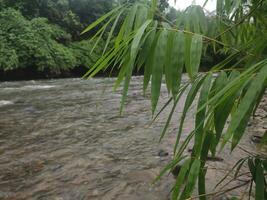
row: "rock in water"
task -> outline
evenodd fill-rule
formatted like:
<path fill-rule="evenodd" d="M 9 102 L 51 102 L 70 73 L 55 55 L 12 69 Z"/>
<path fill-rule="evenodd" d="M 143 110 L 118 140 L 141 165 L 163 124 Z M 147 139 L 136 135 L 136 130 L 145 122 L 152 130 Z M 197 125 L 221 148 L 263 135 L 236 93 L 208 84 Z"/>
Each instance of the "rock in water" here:
<path fill-rule="evenodd" d="M 261 142 L 262 138 L 261 136 L 260 136 L 255 135 L 251 136 L 251 141 L 254 143 L 259 144 Z"/>
<path fill-rule="evenodd" d="M 171 172 L 175 178 L 177 177 L 180 171 L 182 166 L 179 164 L 180 165 L 176 165 Z"/>
<path fill-rule="evenodd" d="M 169 153 L 168 152 L 161 149 L 160 151 L 159 149 L 158 156 L 163 157 L 165 157 L 169 155 Z"/>

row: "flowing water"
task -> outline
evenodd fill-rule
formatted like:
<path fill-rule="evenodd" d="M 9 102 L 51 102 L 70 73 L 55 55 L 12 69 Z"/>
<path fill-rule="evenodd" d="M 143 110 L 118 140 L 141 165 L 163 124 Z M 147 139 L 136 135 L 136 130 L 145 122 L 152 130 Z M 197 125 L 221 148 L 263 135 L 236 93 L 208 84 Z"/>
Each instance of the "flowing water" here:
<path fill-rule="evenodd" d="M 184 96 L 178 106 L 175 118 L 171 124 L 169 134 L 162 143 L 158 143 L 161 129 L 166 119 L 169 107 L 156 122 L 151 125 L 150 99 L 149 94 L 144 97 L 142 93 L 142 77 L 134 77 L 131 86 L 123 115 L 119 115 L 121 87 L 115 92 L 111 91 L 114 79 L 108 78 L 92 79 L 87 81 L 78 79 L 68 79 L 33 81 L 7 82 L 0 83 L 0 199 L 7 200 L 41 199 L 48 200 L 93 200 L 97 199 L 104 200 L 163 200 L 169 198 L 169 194 L 174 178 L 170 175 L 164 176 L 162 180 L 155 185 L 151 184 L 160 171 L 171 158 L 179 114 L 183 106 Z M 207 178 L 212 180 L 209 185 L 214 186 L 214 180 L 219 180 L 223 173 L 212 170 L 219 167 L 227 170 L 244 152 L 238 150 L 229 158 L 229 152 L 224 152 L 220 156 L 227 159 L 223 162 L 212 162 Z M 188 133 L 193 127 L 193 116 L 189 115 L 184 128 L 184 133 Z M 164 85 L 160 101 L 161 105 L 169 99 Z M 255 150 L 249 139 L 245 137 L 244 144 L 253 150 Z M 260 120 L 262 126 L 266 124 L 266 120 Z M 165 154 L 159 156 L 159 152 L 169 152 Z"/>

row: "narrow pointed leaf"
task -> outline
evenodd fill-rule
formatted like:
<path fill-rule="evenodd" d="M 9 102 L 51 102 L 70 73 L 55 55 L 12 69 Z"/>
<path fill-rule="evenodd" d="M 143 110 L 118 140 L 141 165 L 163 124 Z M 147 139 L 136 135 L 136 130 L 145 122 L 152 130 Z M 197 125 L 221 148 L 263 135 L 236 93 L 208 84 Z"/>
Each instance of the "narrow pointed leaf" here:
<path fill-rule="evenodd" d="M 232 145 L 232 149 L 234 149 L 242 137 L 250 117 L 251 112 L 252 112 L 255 105 L 255 103 L 258 98 L 258 97 L 264 86 L 264 84 L 267 78 L 267 65 L 264 65 L 255 78 L 251 84 L 243 99 L 241 100 L 240 104 L 237 109 L 237 111 L 233 114 L 231 122 L 227 131 L 231 133 L 233 133 Z"/>
<path fill-rule="evenodd" d="M 190 72 L 189 76 L 192 78 L 196 76 L 199 70 L 200 63 L 202 52 L 202 36 L 200 35 L 194 35 L 192 38 L 191 46 L 190 51 Z"/>
<path fill-rule="evenodd" d="M 182 115 L 180 119 L 180 123 L 179 128 L 177 135 L 176 142 L 174 148 L 174 152 L 176 152 L 177 147 L 179 143 L 182 132 L 183 126 L 184 120 L 185 122 L 186 115 L 195 98 L 196 95 L 204 80 L 206 76 L 205 76 L 200 79 L 195 80 L 187 96 L 184 107 Z"/>
<path fill-rule="evenodd" d="M 266 199 L 265 196 L 265 189 L 267 189 L 263 186 L 265 186 L 264 181 L 264 176 L 263 169 L 260 162 L 259 164 L 258 162 L 256 169 L 256 187 L 255 196 L 255 200 L 261 200 Z"/>
<path fill-rule="evenodd" d="M 181 167 L 180 171 L 176 179 L 176 180 L 173 190 L 172 195 L 172 199 L 174 200 L 178 199 L 181 187 L 184 182 L 185 182 L 186 176 L 190 168 L 191 159 L 189 157 L 189 159 L 185 161 Z"/>
<path fill-rule="evenodd" d="M 180 198 L 180 200 L 182 200 L 186 199 L 190 197 L 194 189 L 196 183 L 200 168 L 201 163 L 200 160 L 196 159 L 197 160 L 194 160 L 191 166 L 188 176 L 188 180 L 185 188 Z"/>
<path fill-rule="evenodd" d="M 118 7 L 112 10 L 98 19 L 87 27 L 81 34 L 83 34 L 89 31 L 98 25 L 106 19 L 115 13 L 123 7 L 121 6 Z"/>
<path fill-rule="evenodd" d="M 152 113 L 154 114 L 158 101 L 160 93 L 161 87 L 162 77 L 164 64 L 164 60 L 167 44 L 167 31 L 165 30 L 163 30 L 160 34 L 157 44 L 156 49 L 156 51 L 153 59 L 155 60 L 154 63 L 154 65 L 152 70 L 152 74 L 151 93 Z"/>

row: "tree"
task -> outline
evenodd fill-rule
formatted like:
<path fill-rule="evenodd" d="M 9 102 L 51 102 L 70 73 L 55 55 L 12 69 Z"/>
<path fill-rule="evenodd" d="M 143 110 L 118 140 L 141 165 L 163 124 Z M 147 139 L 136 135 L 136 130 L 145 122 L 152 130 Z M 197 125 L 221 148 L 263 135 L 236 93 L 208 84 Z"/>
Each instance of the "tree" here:
<path fill-rule="evenodd" d="M 26 70 L 28 67 L 32 72 L 37 73 L 43 72 L 44 75 L 58 75 L 63 72 L 68 72 L 76 67 L 84 67 L 86 69 L 93 65 L 100 56 L 102 52 L 100 52 L 101 47 L 94 48 L 94 43 L 88 39 L 80 42 L 81 38 L 80 33 L 85 25 L 91 22 L 90 20 L 84 24 L 80 23 L 80 18 L 83 12 L 88 12 L 90 16 L 96 15 L 93 19 L 112 9 L 112 1 L 97 1 L 97 8 L 90 4 L 91 0 L 83 0 L 80 5 L 70 0 L 59 0 L 55 1 L 47 0 L 20 1 L 8 0 L 0 0 L 0 37 L 1 41 L 0 48 L 0 71 L 11 71 L 19 69 Z M 75 14 L 75 8 L 83 10 Z M 102 40 L 98 40 L 100 44 L 104 45 Z M 89 10 L 94 8 L 94 13 Z M 92 52 L 93 48 L 97 51 Z M 84 6 L 85 3 L 88 7 Z M 89 38 L 87 36 L 83 38 Z"/>
<path fill-rule="evenodd" d="M 42 70 L 46 69 L 53 72 L 60 72 L 60 70 L 66 70 L 76 65 L 75 64 L 76 60 L 71 51 L 64 45 L 59 42 L 66 42 L 70 40 L 70 36 L 63 30 L 59 27 L 48 24 L 47 19 L 43 18 L 36 18 L 30 21 L 24 18 L 19 11 L 11 9 L 7 9 L 4 11 L 0 12 L 0 26 L 1 48 L 0 69 L 5 71 L 18 68 L 33 67 L 37 70 Z"/>
<path fill-rule="evenodd" d="M 104 27 L 112 26 L 116 27 L 118 19 L 122 18 L 123 22 L 115 39 L 113 47 L 103 55 L 97 63 L 83 77 L 90 78 L 101 70 L 114 63 L 120 66 L 120 71 L 116 83 L 116 87 L 122 82 L 124 86 L 121 104 L 121 113 L 125 101 L 133 70 L 144 65 L 144 94 L 151 79 L 151 95 L 152 113 L 155 114 L 161 88 L 161 80 L 165 77 L 168 90 L 171 97 L 163 108 L 173 102 L 173 107 L 162 133 L 161 140 L 165 135 L 176 106 L 182 95 L 187 95 L 178 130 L 173 159 L 162 172 L 159 177 L 182 162 L 184 163 L 181 168 L 172 192 L 172 199 L 189 199 L 198 181 L 199 198 L 202 200 L 206 199 L 205 184 L 206 162 L 209 151 L 215 156 L 220 145 L 223 149 L 227 142 L 231 144 L 231 150 L 235 149 L 243 136 L 250 117 L 256 110 L 267 87 L 267 44 L 266 40 L 267 20 L 266 12 L 267 4 L 264 0 L 241 1 L 225 0 L 217 0 L 216 16 L 207 19 L 202 6 L 190 6 L 184 12 L 179 14 L 174 22 L 169 21 L 158 8 L 158 0 L 137 2 L 133 4 L 126 3 L 116 8 L 100 18 L 83 32 L 89 31 L 102 22 Z M 242 166 L 247 165 L 251 173 L 250 180 L 245 184 L 256 185 L 256 200 L 267 199 L 266 184 L 267 158 L 259 155 L 254 155 L 240 160 L 233 167 L 237 174 Z M 212 48 L 216 52 L 221 52 L 227 56 L 223 61 L 218 63 L 206 73 L 199 73 L 199 68 L 202 57 L 208 48 Z M 199 97 L 195 114 L 195 129 L 189 134 L 184 142 L 180 142 L 183 124 L 191 106 L 198 93 Z M 182 156 L 190 141 L 194 142 L 192 154 L 188 156 Z M 190 80 L 185 84 L 181 84 L 181 77 L 185 70 Z M 214 72 L 218 75 L 213 78 Z M 181 187 L 184 182 L 186 187 Z M 96 38 L 101 34 L 97 33 Z M 266 133 L 263 138 L 267 137 Z"/>

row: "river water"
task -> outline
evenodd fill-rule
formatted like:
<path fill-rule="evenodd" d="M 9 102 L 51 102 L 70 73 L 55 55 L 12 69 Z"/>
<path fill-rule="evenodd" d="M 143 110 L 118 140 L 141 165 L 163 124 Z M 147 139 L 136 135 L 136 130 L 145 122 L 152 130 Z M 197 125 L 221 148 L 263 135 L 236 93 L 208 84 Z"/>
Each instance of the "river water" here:
<path fill-rule="evenodd" d="M 165 175 L 161 181 L 154 185 L 150 185 L 162 168 L 170 161 L 179 115 L 183 108 L 184 98 L 182 98 L 170 127 L 169 134 L 162 143 L 158 143 L 160 132 L 166 119 L 169 107 L 156 122 L 151 125 L 150 98 L 142 95 L 142 77 L 133 78 L 123 116 L 119 115 L 121 92 L 121 87 L 115 92 L 111 90 L 115 79 L 109 78 L 92 79 L 87 81 L 78 79 L 67 79 L 32 81 L 6 82 L 0 83 L 0 199 L 7 200 L 41 199 L 46 200 L 109 200 L 113 199 L 124 200 L 164 200 L 169 198 L 169 193 L 174 180 L 173 175 Z M 229 151 L 222 152 L 219 156 L 223 158 L 223 162 L 210 162 L 207 178 L 209 180 L 208 187 L 209 193 L 213 191 L 212 187 L 239 157 L 247 154 L 238 148 L 230 157 Z M 248 129 L 261 134 L 266 124 L 266 111 L 261 111 L 259 117 L 251 123 L 260 124 L 260 130 L 253 125 Z M 193 116 L 189 115 L 184 128 L 183 140 L 193 126 Z M 243 144 L 250 150 L 257 151 L 255 145 L 251 143 L 249 137 L 244 137 Z M 160 98 L 160 106 L 169 99 L 166 90 L 163 84 L 162 94 Z M 240 194 L 244 190 L 239 190 L 230 194 Z M 159 152 L 165 152 L 169 155 L 159 155 Z"/>

